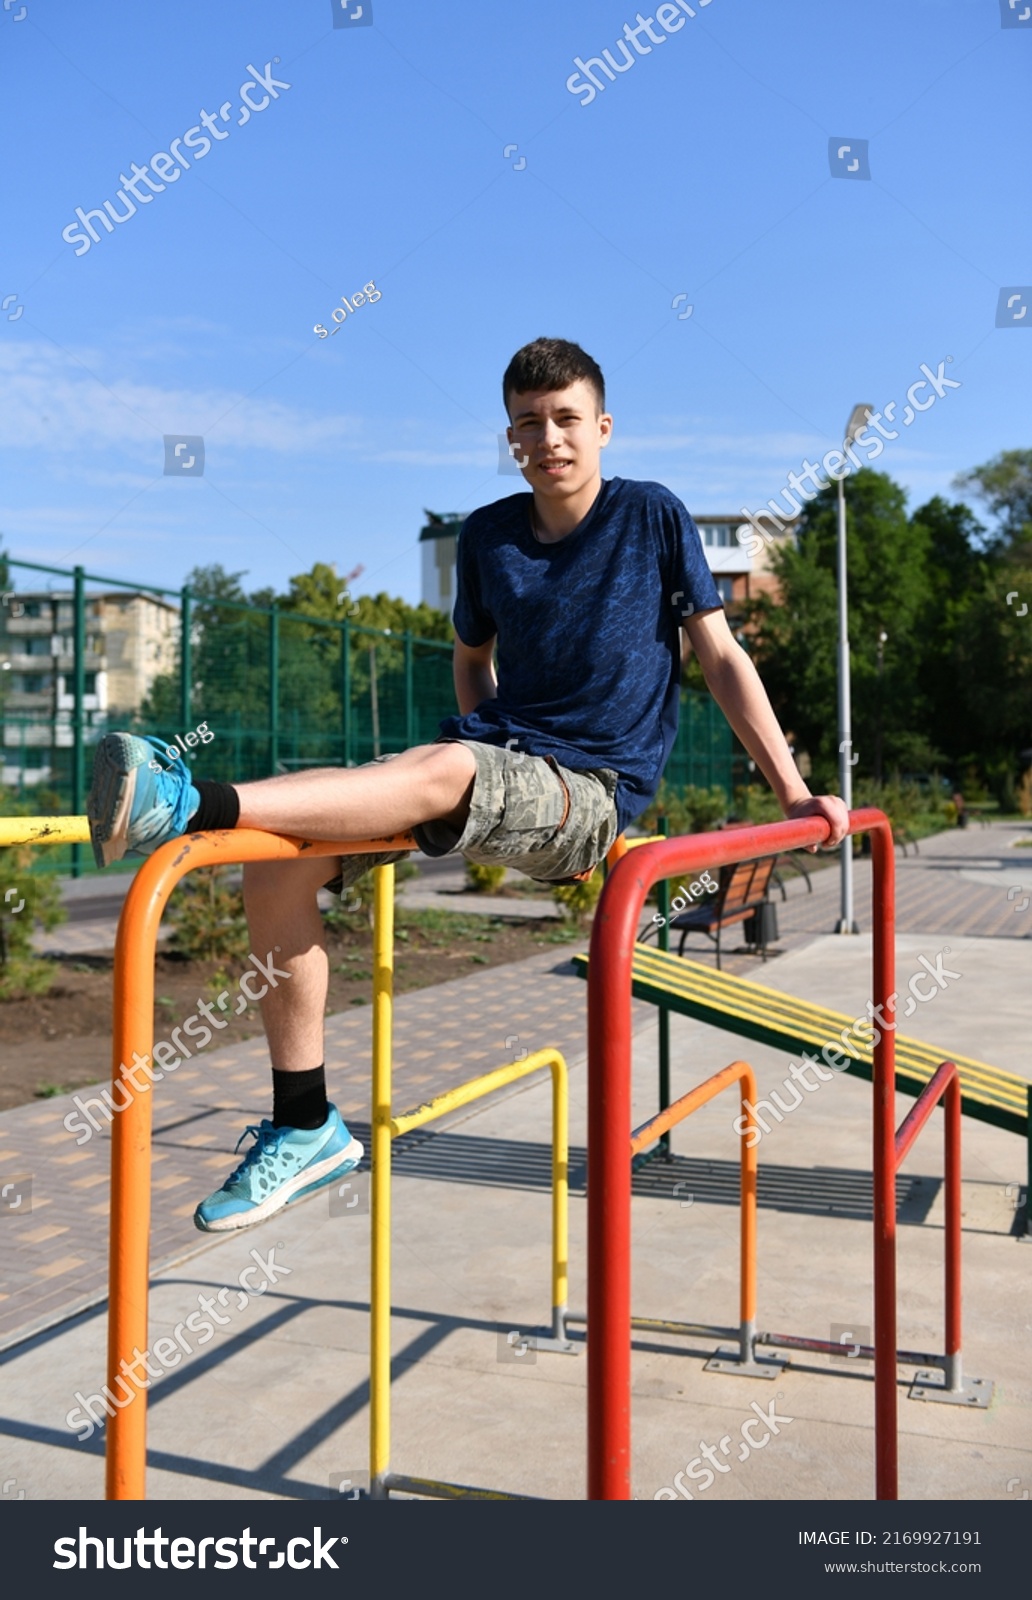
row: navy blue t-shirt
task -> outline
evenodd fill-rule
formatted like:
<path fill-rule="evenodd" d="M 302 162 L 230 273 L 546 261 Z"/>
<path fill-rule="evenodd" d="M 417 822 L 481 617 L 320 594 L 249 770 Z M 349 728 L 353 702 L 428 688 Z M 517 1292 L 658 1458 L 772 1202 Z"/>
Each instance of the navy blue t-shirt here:
<path fill-rule="evenodd" d="M 610 768 L 619 775 L 616 798 L 621 831 L 654 797 L 678 726 L 680 673 L 680 629 L 683 613 L 719 608 L 722 603 L 708 567 L 695 523 L 679 499 L 660 483 L 605 479 L 591 511 L 575 531 L 555 543 L 539 543 L 530 526 L 531 493 L 519 493 L 472 512 L 458 539 L 455 629 L 462 642 L 474 648 L 497 636 L 498 693 L 465 716 L 453 716 L 440 723 L 443 735 L 518 749 L 535 756 L 551 755 L 570 770 Z"/>

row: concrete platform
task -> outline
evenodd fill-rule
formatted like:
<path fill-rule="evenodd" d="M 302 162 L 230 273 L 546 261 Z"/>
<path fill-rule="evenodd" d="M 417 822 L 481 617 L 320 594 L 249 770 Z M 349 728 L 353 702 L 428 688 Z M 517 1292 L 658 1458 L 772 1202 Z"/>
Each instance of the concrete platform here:
<path fill-rule="evenodd" d="M 530 1331 L 548 1317 L 548 1086 L 542 1079 L 457 1119 L 415 1151 L 394 1180 L 394 1467 L 398 1470 L 548 1497 L 580 1498 L 584 1487 L 585 1357 L 514 1353 L 506 1334 Z M 159 1276 L 151 1296 L 151 1346 L 222 1288 L 225 1326 L 155 1383 L 150 1404 L 150 1495 L 155 1498 L 325 1497 L 343 1479 L 359 1483 L 366 1466 L 368 1217 L 330 1217 L 322 1195 Z M 635 1358 L 635 1490 L 650 1499 L 710 1446 L 726 1472 L 680 1480 L 700 1498 L 863 1499 L 872 1495 L 872 1381 L 865 1362 L 798 1355 L 773 1385 L 702 1370 L 718 1339 L 683 1342 L 641 1336 Z M 1032 1385 L 1028 1370 L 1031 1246 L 1014 1238 L 1011 1187 L 1022 1179 L 1023 1149 L 1015 1137 L 964 1122 L 966 1367 L 997 1386 L 988 1412 L 927 1405 L 905 1398 L 910 1372 L 900 1371 L 901 1466 L 904 1497 L 918 1499 L 1006 1499 L 1032 1483 Z M 761 1141 L 760 1326 L 827 1338 L 848 1327 L 862 1343 L 870 1325 L 869 1086 L 836 1077 L 786 1117 Z M 642 1172 L 634 1204 L 636 1313 L 732 1327 L 737 1303 L 734 1103 L 712 1103 L 675 1134 L 676 1162 Z M 104 1321 L 100 1311 L 9 1353 L 4 1362 L 4 1474 L 31 1498 L 101 1496 L 100 1434 L 80 1444 L 65 1420 L 80 1394 L 95 1392 L 103 1379 Z M 900 1343 L 918 1349 L 942 1347 L 941 1150 L 934 1122 L 901 1179 Z M 677 1020 L 673 1084 L 679 1093 L 738 1053 L 718 1031 Z M 784 958 L 777 978 L 802 992 L 819 977 L 822 995 L 847 1009 L 854 984 L 819 950 Z M 271 1247 L 286 1276 L 241 1308 L 238 1278 L 255 1248 L 266 1261 Z M 647 1117 L 654 1100 L 654 1030 L 644 1028 L 636 1046 L 635 1115 Z M 584 1305 L 585 1209 L 582 1189 L 571 1205 L 571 1303 Z M 763 1448 L 741 1451 L 752 1402 L 782 1422 Z M 749 1051 L 764 1094 L 782 1085 L 788 1061 L 759 1047 Z M 573 1142 L 583 1154 L 586 1074 L 581 1062 L 572 1071 Z"/>

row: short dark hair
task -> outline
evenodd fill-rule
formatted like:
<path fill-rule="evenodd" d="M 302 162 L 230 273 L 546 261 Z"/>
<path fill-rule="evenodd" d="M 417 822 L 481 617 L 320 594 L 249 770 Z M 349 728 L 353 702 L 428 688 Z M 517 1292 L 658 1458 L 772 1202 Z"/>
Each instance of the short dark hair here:
<path fill-rule="evenodd" d="M 502 381 L 504 406 L 510 416 L 509 401 L 511 394 L 542 390 L 555 391 L 564 389 L 581 379 L 587 380 L 594 392 L 598 414 L 605 410 L 605 386 L 602 372 L 595 360 L 576 344 L 562 339 L 541 337 L 522 347 L 510 361 Z"/>

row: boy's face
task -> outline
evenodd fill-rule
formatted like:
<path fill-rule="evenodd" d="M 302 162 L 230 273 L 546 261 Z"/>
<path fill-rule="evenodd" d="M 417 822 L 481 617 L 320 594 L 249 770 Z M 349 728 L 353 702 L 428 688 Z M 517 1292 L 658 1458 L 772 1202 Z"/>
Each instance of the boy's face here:
<path fill-rule="evenodd" d="M 600 477 L 600 454 L 612 434 L 612 416 L 597 411 L 595 392 L 587 380 L 581 379 L 561 391 L 543 390 L 510 394 L 511 423 L 506 433 L 524 477 L 533 490 L 548 497 L 562 500 L 574 496 Z"/>

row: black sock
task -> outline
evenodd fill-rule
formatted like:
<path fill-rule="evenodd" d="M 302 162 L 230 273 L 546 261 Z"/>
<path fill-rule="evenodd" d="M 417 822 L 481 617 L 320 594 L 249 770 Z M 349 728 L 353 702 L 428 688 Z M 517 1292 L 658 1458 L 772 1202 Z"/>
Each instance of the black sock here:
<path fill-rule="evenodd" d="M 325 1064 L 313 1069 L 302 1071 L 287 1071 L 272 1069 L 273 1085 L 273 1125 L 278 1128 L 284 1126 L 309 1131 L 319 1128 L 326 1122 L 328 1114 L 325 1078 Z"/>
<path fill-rule="evenodd" d="M 201 780 L 194 779 L 191 784 L 200 794 L 200 805 L 187 824 L 187 831 L 192 832 L 235 828 L 238 822 L 240 813 L 240 801 L 236 790 L 232 785 L 214 780 Z"/>

